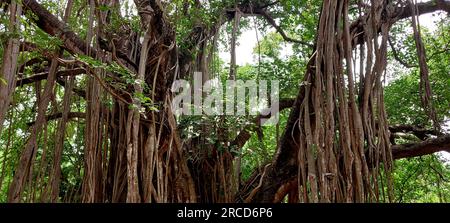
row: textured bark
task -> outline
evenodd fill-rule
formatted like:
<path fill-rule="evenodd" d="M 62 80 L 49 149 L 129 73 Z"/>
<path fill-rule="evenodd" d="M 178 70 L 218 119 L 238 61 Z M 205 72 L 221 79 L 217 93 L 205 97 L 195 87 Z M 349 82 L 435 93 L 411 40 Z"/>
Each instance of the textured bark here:
<path fill-rule="evenodd" d="M 19 53 L 19 38 L 14 36 L 18 35 L 20 25 L 19 21 L 19 17 L 22 12 L 22 8 L 20 4 L 13 2 L 9 7 L 9 14 L 10 12 L 8 28 L 11 36 L 12 37 L 8 39 L 4 49 L 2 63 L 0 71 L 0 135 L 3 128 L 3 123 L 6 117 L 9 107 L 11 99 L 16 83 L 17 60 Z"/>
<path fill-rule="evenodd" d="M 140 122 L 141 102 L 139 98 L 134 99 L 133 119 L 131 124 L 132 128 L 132 139 L 131 143 L 127 148 L 127 163 L 128 185 L 127 202 L 136 203 L 142 201 L 139 193 L 138 176 L 138 149 L 139 145 L 138 142 L 140 126 Z M 151 37 L 151 30 L 150 26 L 146 26 L 146 30 L 144 35 L 144 39 L 142 45 L 139 65 L 138 74 L 136 78 L 136 83 L 134 87 L 136 95 L 143 95 L 143 88 L 141 84 L 145 82 L 146 64 L 148 57 L 149 45 Z M 151 134 L 149 137 L 153 137 Z"/>
<path fill-rule="evenodd" d="M 70 76 L 68 80 L 68 84 L 64 91 L 63 106 L 63 110 L 61 115 L 61 119 L 58 126 L 58 132 L 55 140 L 56 142 L 54 152 L 53 160 L 53 164 L 50 177 L 50 201 L 54 203 L 58 202 L 60 189 L 61 173 L 61 162 L 64 145 L 64 141 L 66 128 L 66 125 L 70 117 L 70 112 L 71 98 L 73 87 L 75 84 L 75 76 Z M 67 22 L 70 17 L 72 11 L 73 5 L 73 0 L 68 0 L 66 8 L 64 15 L 63 21 Z M 45 197 L 49 195 L 44 194 Z M 56 75 L 58 76 L 58 72 Z M 84 71 L 78 71 L 83 72 Z"/>
<path fill-rule="evenodd" d="M 64 145 L 64 141 L 66 129 L 66 125 L 70 117 L 71 119 L 70 106 L 71 98 L 73 86 L 75 85 L 75 79 L 73 76 L 68 79 L 68 85 L 65 89 L 63 103 L 63 111 L 61 115 L 61 119 L 58 126 L 58 131 L 57 135 L 54 156 L 53 165 L 50 184 L 51 186 L 51 196 L 50 198 L 51 202 L 58 202 L 59 194 L 61 171 L 61 162 L 63 149 Z"/>
<path fill-rule="evenodd" d="M 104 138 L 102 119 L 103 114 L 99 103 L 102 99 L 102 88 L 97 78 L 94 78 L 101 76 L 102 72 L 100 69 L 95 69 L 87 68 L 87 74 L 89 75 L 88 80 L 86 93 L 87 93 L 86 123 L 84 157 L 84 173 L 82 187 L 82 203 L 102 202 L 104 198 L 103 184 L 102 159 L 102 150 L 101 150 Z M 89 0 L 89 8 L 88 27 L 85 46 L 88 46 L 98 34 L 98 27 L 94 27 L 94 23 L 98 21 L 94 15 L 98 12 L 96 8 L 94 0 Z M 95 50 L 99 50 L 97 41 L 93 47 L 86 48 L 85 54 L 103 62 L 104 58 L 94 54 Z"/>

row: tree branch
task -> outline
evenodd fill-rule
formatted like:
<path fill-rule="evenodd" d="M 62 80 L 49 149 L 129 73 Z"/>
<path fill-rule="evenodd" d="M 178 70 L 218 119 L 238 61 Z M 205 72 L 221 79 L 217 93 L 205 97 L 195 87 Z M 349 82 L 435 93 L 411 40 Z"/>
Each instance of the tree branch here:
<path fill-rule="evenodd" d="M 53 52 L 47 51 L 48 50 L 43 50 L 39 49 L 39 48 L 36 44 L 29 42 L 20 42 L 20 48 L 21 52 L 32 52 L 37 51 L 41 55 L 47 59 L 52 59 L 56 57 L 58 56 Z"/>
<path fill-rule="evenodd" d="M 68 118 L 70 119 L 77 118 L 85 118 L 86 116 L 86 114 L 81 112 L 71 112 L 68 114 Z M 53 120 L 58 119 L 62 117 L 62 113 L 60 112 L 58 113 L 57 113 L 46 116 L 46 120 L 47 122 Z M 35 121 L 31 122 L 26 124 L 29 126 L 31 126 L 35 124 Z"/>
<path fill-rule="evenodd" d="M 437 11 L 444 11 L 450 14 L 450 1 L 437 0 L 435 1 L 431 1 L 417 4 L 418 12 L 418 16 L 425 14 L 430 13 Z M 365 36 L 363 25 L 368 17 L 364 16 L 359 18 L 351 24 L 350 28 L 351 32 L 354 37 L 353 45 L 360 44 L 364 43 L 365 39 L 364 34 Z M 389 17 L 384 19 L 388 21 L 392 24 L 400 20 L 411 17 L 412 13 L 409 3 L 406 3 L 405 5 L 397 7 L 393 10 Z M 379 30 L 381 27 L 381 23 L 380 25 Z"/>
<path fill-rule="evenodd" d="M 413 65 L 409 64 L 400 58 L 398 51 L 396 50 L 392 41 L 391 38 L 388 38 L 388 42 L 390 46 L 390 47 L 392 50 L 393 55 L 395 60 L 397 61 L 402 65 L 407 68 L 411 68 L 418 67 L 417 65 Z"/>
<path fill-rule="evenodd" d="M 268 13 L 264 10 L 260 10 L 259 12 L 276 30 L 283 38 L 285 41 L 290 42 L 301 44 L 309 47 L 313 47 L 313 45 L 309 43 L 289 37 L 287 35 L 284 31 Z"/>
<path fill-rule="evenodd" d="M 38 73 L 26 78 L 24 78 L 17 80 L 17 82 L 16 86 L 19 87 L 30 84 L 35 82 L 40 81 L 47 79 L 47 77 L 49 73 L 48 72 L 44 72 L 42 73 Z M 85 69 L 81 68 L 75 68 L 77 69 L 64 70 L 58 71 L 57 74 L 58 77 L 69 76 L 74 76 L 78 75 L 83 74 L 86 72 Z"/>
<path fill-rule="evenodd" d="M 309 47 L 313 47 L 313 44 L 307 43 L 307 42 L 292 38 L 288 36 L 282 28 L 282 27 L 278 25 L 271 15 L 266 10 L 266 8 L 275 5 L 279 3 L 279 1 L 275 1 L 261 6 L 257 5 L 252 5 L 252 3 L 239 5 L 238 10 L 243 13 L 243 16 L 259 16 L 257 15 L 263 16 L 266 21 L 273 27 L 276 29 L 276 30 L 282 37 L 285 41 L 295 43 L 301 44 Z M 236 8 L 232 8 L 234 9 L 230 9 L 226 10 L 226 14 L 228 15 L 229 20 L 233 19 L 236 14 Z"/>
<path fill-rule="evenodd" d="M 436 1 L 432 1 L 420 3 L 417 4 L 418 11 L 418 15 L 420 15 L 434 12 L 439 10 L 444 11 L 448 13 L 450 13 L 450 1 L 442 0 L 434 0 Z M 396 21 L 407 18 L 412 16 L 412 12 L 410 9 L 411 7 L 408 2 L 404 7 L 400 7 L 396 9 L 396 16 L 397 20 Z"/>
<path fill-rule="evenodd" d="M 23 0 L 24 11 L 33 13 L 36 17 L 29 18 L 34 21 L 37 26 L 50 35 L 59 37 L 63 42 L 63 48 L 73 54 L 79 54 L 84 55 L 88 48 L 91 53 L 91 57 L 96 58 L 99 53 L 101 54 L 103 52 L 98 52 L 90 46 L 86 45 L 85 41 L 81 39 L 78 35 L 71 30 L 65 23 L 61 21 L 35 0 Z M 117 54 L 121 60 L 120 62 L 125 64 L 130 69 L 136 70 L 136 65 L 125 55 L 121 54 Z M 104 49 L 107 50 L 112 50 L 110 49 Z"/>
<path fill-rule="evenodd" d="M 78 37 L 66 24 L 62 22 L 56 17 L 43 7 L 35 0 L 23 0 L 22 4 L 23 3 L 25 10 L 34 13 L 36 16 L 35 22 L 37 26 L 52 36 L 56 36 L 61 35 L 61 39 L 64 43 L 64 47 L 70 52 L 76 54 L 85 54 L 87 47 L 83 40 Z M 96 52 L 92 49 L 94 57 Z"/>
<path fill-rule="evenodd" d="M 268 119 L 274 114 L 269 114 L 271 115 L 259 115 L 251 122 L 253 123 L 248 125 L 243 128 L 243 129 L 231 143 L 232 146 L 236 146 L 238 149 L 242 148 L 245 144 L 250 138 L 251 137 L 251 133 L 250 132 L 254 130 L 254 125 L 257 124 L 264 124 L 262 123 L 261 123 L 261 119 Z M 289 99 L 281 99 L 279 103 L 279 110 L 280 112 L 284 110 L 285 109 L 290 108 L 293 106 L 295 99 L 291 98 Z"/>
<path fill-rule="evenodd" d="M 434 130 L 430 130 L 426 129 L 411 125 L 394 125 L 396 126 L 391 126 L 389 127 L 389 131 L 392 133 L 400 133 L 398 132 L 407 133 L 411 133 L 421 140 L 425 140 L 430 137 L 427 135 L 432 135 L 437 136 L 442 134 L 441 132 Z"/>
<path fill-rule="evenodd" d="M 399 159 L 413 157 L 421 156 L 435 153 L 441 151 L 445 151 L 450 152 L 450 134 L 435 138 L 431 139 L 418 143 L 412 143 L 392 146 L 392 153 L 394 159 Z"/>

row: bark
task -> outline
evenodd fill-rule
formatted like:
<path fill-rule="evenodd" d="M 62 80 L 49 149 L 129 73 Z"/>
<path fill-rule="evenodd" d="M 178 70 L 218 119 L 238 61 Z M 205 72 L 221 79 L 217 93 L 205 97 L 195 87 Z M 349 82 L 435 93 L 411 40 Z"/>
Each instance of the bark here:
<path fill-rule="evenodd" d="M 422 128 L 417 126 L 409 125 L 394 125 L 396 126 L 391 126 L 389 127 L 389 131 L 392 133 L 410 133 L 414 135 L 421 140 L 425 140 L 431 136 L 437 136 L 441 134 L 439 131 Z"/>
<path fill-rule="evenodd" d="M 422 142 L 416 143 L 412 143 L 400 145 L 396 145 L 392 147 L 392 152 L 394 159 L 398 159 L 414 157 L 426 155 L 435 153 L 441 151 L 445 151 L 450 152 L 450 135 L 445 135 L 437 138 L 433 138 Z"/>
<path fill-rule="evenodd" d="M 68 121 L 71 116 L 70 110 L 72 91 L 75 84 L 75 76 L 70 76 L 68 80 L 68 84 L 64 91 L 63 106 L 63 111 L 61 115 L 61 119 L 58 126 L 58 133 L 57 133 L 53 159 L 53 164 L 50 177 L 50 202 L 54 203 L 58 202 L 60 189 L 61 173 L 61 162 L 64 144 L 65 133 L 66 129 L 66 125 Z M 64 21 L 67 22 L 71 14 L 73 6 L 73 1 L 69 0 L 67 3 L 66 10 L 64 14 Z M 84 69 L 82 69 L 79 72 L 85 73 Z M 78 70 L 73 70 L 73 73 L 77 73 Z M 47 190 L 44 194 L 45 197 L 47 197 Z"/>
<path fill-rule="evenodd" d="M 58 131 L 57 135 L 54 155 L 53 166 L 50 183 L 51 187 L 50 192 L 51 190 L 51 195 L 50 200 L 54 203 L 58 202 L 59 195 L 59 191 L 61 172 L 61 161 L 64 144 L 65 133 L 66 129 L 66 125 L 70 117 L 70 106 L 72 90 L 75 83 L 75 78 L 70 76 L 67 88 L 65 88 L 63 103 L 63 111 L 61 115 L 62 117 L 58 127 Z"/>
<path fill-rule="evenodd" d="M 238 34 L 241 16 L 241 13 L 238 7 L 236 5 L 236 9 L 234 17 L 234 22 L 233 26 L 230 46 L 231 46 L 231 52 L 230 50 L 231 55 L 230 70 L 229 79 L 232 80 L 236 80 L 236 74 L 237 70 L 236 63 L 236 47 Z"/>
<path fill-rule="evenodd" d="M 58 36 L 63 42 L 63 48 L 69 52 L 73 54 L 77 54 L 84 55 L 87 50 L 91 51 L 91 56 L 94 58 L 101 55 L 102 53 L 95 50 L 90 46 L 76 34 L 65 23 L 61 21 L 47 10 L 41 4 L 34 0 L 23 0 L 22 4 L 24 8 L 25 13 L 30 12 L 36 16 L 32 18 L 36 25 L 47 33 L 52 36 Z M 137 66 L 125 55 L 118 50 L 117 55 L 118 57 L 116 61 L 120 64 L 124 64 L 128 69 L 135 71 Z M 110 49 L 106 49 L 104 50 L 113 51 Z"/>
<path fill-rule="evenodd" d="M 138 141 L 140 126 L 139 126 L 141 107 L 141 100 L 137 95 L 143 95 L 143 89 L 142 85 L 145 81 L 146 67 L 146 63 L 148 59 L 149 44 L 151 37 L 151 27 L 146 25 L 146 30 L 144 35 L 144 39 L 142 45 L 138 73 L 136 80 L 137 81 L 134 87 L 135 89 L 134 109 L 132 114 L 133 118 L 131 125 L 132 125 L 132 140 L 131 144 L 127 148 L 127 159 L 128 187 L 127 202 L 136 203 L 142 201 L 139 193 L 138 176 L 138 148 L 139 146 Z"/>
<path fill-rule="evenodd" d="M 103 115 L 100 104 L 102 93 L 102 88 L 97 77 L 101 77 L 102 71 L 99 69 L 95 69 L 87 68 L 87 74 L 89 75 L 88 80 L 86 94 L 87 92 L 86 124 L 84 158 L 84 173 L 82 187 L 82 202 L 85 203 L 99 202 L 103 201 L 104 193 L 103 189 L 102 156 L 101 146 L 104 139 L 102 121 L 102 117 Z M 88 27 L 85 45 L 90 46 L 93 40 L 98 34 L 98 27 L 94 27 L 95 15 L 97 11 L 94 0 L 89 0 L 89 8 Z M 99 55 L 93 54 L 99 49 L 96 41 L 92 47 L 88 47 L 84 53 L 86 55 L 91 56 L 101 61 L 105 59 Z"/>
<path fill-rule="evenodd" d="M 19 18 L 22 12 L 22 6 L 14 1 L 9 7 L 9 20 L 8 29 L 10 33 L 11 37 L 7 40 L 2 57 L 3 57 L 0 72 L 0 135 L 3 128 L 3 123 L 6 117 L 14 90 L 16 83 L 17 60 L 19 53 L 19 37 L 17 37 L 20 27 Z"/>

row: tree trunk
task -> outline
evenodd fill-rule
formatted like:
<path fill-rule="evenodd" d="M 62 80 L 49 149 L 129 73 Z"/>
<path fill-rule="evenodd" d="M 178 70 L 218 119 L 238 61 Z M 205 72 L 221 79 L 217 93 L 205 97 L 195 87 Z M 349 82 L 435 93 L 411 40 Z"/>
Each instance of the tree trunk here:
<path fill-rule="evenodd" d="M 0 135 L 3 128 L 3 123 L 7 115 L 7 114 L 16 83 L 17 59 L 18 59 L 20 42 L 19 44 L 19 37 L 17 37 L 20 27 L 19 18 L 22 13 L 22 6 L 16 2 L 12 2 L 9 8 L 9 21 L 8 28 L 10 37 L 7 41 L 6 46 L 4 49 L 0 76 Z"/>

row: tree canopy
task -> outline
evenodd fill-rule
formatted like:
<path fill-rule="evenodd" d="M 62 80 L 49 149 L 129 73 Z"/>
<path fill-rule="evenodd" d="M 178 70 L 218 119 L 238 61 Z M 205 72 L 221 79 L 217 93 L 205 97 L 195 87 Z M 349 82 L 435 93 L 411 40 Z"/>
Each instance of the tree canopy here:
<path fill-rule="evenodd" d="M 199 203 L 360 202 L 450 202 L 450 53 L 450 2 L 445 0 L 420 1 L 414 0 L 232 0 L 0 0 L 0 202 L 62 202 Z M 230 81 L 279 81 L 278 114 L 263 114 L 260 105 L 251 107 L 251 98 L 241 108 L 246 111 L 260 110 L 258 115 L 178 115 L 172 110 L 176 94 L 171 88 L 177 80 L 193 81 L 200 71 L 202 83 L 213 79 L 224 85 Z M 253 63 L 239 65 L 238 46 L 248 44 L 252 47 Z M 241 36 L 251 33 L 257 38 L 254 43 Z M 433 18 L 432 24 L 424 25 L 423 14 Z M 266 125 L 263 120 L 273 119 L 278 115 L 279 122 Z M 235 97 L 218 100 L 222 104 Z"/>

